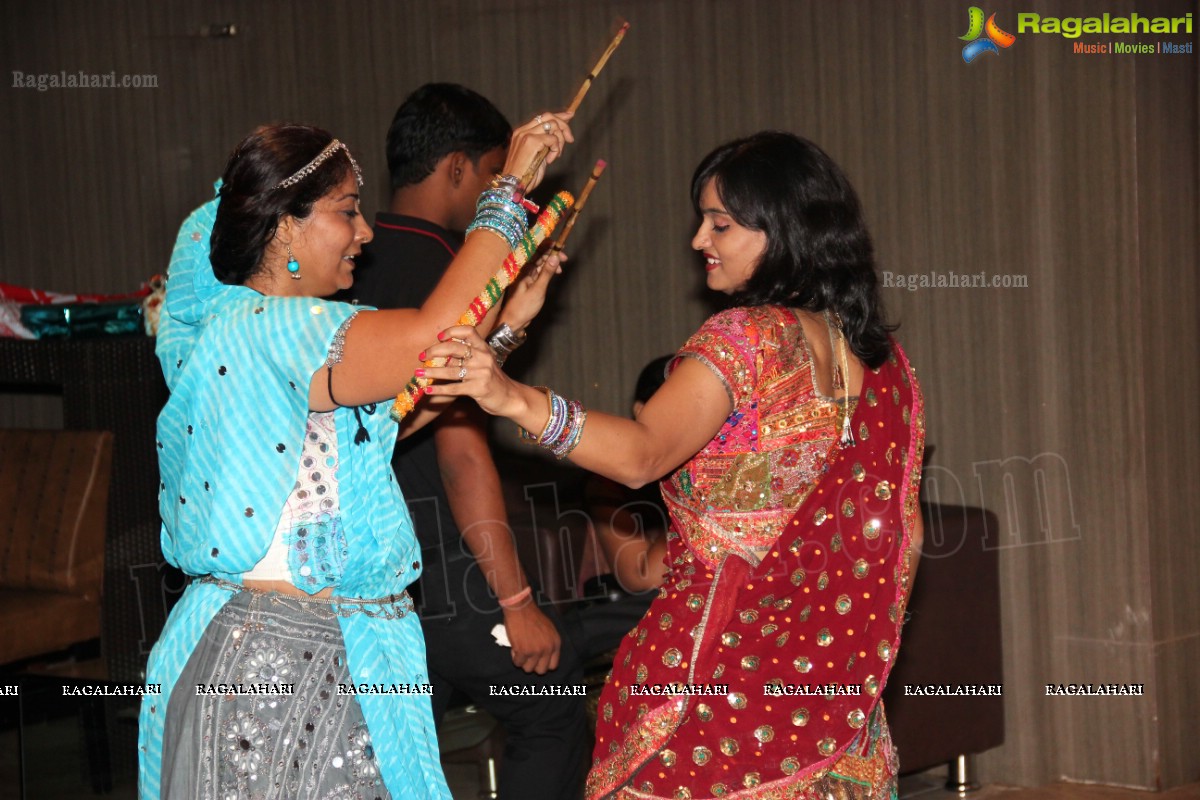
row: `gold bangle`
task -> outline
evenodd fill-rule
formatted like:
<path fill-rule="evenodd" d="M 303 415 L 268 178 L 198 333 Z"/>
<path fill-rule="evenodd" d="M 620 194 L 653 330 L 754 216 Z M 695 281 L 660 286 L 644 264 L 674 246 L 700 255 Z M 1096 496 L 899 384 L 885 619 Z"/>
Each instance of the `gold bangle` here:
<path fill-rule="evenodd" d="M 551 396 L 552 390 L 545 386 L 535 386 L 534 388 L 545 393 L 548 409 L 548 416 L 539 435 L 535 436 L 523 427 L 518 426 L 518 430 L 522 439 L 528 441 L 539 442 L 546 431 L 553 416 L 553 404 Z"/>

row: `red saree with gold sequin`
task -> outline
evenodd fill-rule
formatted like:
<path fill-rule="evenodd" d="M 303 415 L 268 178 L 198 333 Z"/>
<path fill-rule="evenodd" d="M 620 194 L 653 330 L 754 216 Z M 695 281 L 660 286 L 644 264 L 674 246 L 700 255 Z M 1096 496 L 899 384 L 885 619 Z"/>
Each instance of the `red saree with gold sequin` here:
<path fill-rule="evenodd" d="M 717 314 L 680 352 L 712 367 L 731 390 L 735 410 L 713 443 L 662 484 L 674 521 L 668 549 L 670 575 L 644 619 L 624 639 L 600 702 L 594 765 L 587 781 L 587 798 L 768 798 L 790 800 L 894 797 L 897 765 L 879 698 L 898 649 L 909 584 L 911 535 L 918 518 L 917 496 L 924 437 L 922 400 L 915 377 L 898 344 L 883 367 L 867 371 L 851 421 L 857 442 L 845 448 L 837 443 L 836 404 L 816 392 L 807 344 L 794 311 L 762 306 Z"/>

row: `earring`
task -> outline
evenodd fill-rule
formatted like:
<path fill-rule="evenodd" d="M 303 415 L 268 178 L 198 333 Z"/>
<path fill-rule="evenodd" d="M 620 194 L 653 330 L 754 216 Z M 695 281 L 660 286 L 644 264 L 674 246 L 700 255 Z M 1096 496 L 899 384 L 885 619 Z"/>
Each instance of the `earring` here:
<path fill-rule="evenodd" d="M 287 244 L 286 247 L 288 259 L 287 264 L 287 269 L 290 275 L 293 280 L 300 280 L 301 277 L 299 273 L 300 267 L 291 250 L 290 244 Z"/>

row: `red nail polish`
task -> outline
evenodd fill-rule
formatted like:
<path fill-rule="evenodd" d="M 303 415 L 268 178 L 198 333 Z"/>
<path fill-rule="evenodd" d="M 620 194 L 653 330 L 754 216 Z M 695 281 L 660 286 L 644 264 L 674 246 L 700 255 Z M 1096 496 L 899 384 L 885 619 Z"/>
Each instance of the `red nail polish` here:
<path fill-rule="evenodd" d="M 419 353 L 418 358 L 419 360 L 424 361 L 426 360 L 426 355 L 425 351 L 423 351 Z"/>
<path fill-rule="evenodd" d="M 438 333 L 438 337 L 437 337 L 439 341 L 444 341 L 445 337 L 445 332 L 443 331 Z"/>
<path fill-rule="evenodd" d="M 416 377 L 425 377 L 425 369 L 421 368 L 417 368 L 414 373 Z"/>

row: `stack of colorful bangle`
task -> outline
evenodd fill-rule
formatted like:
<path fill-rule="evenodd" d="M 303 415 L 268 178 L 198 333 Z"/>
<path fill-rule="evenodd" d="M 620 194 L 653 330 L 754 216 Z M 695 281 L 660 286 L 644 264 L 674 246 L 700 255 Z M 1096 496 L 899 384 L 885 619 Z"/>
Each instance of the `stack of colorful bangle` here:
<path fill-rule="evenodd" d="M 510 250 L 517 248 L 527 232 L 528 226 L 526 209 L 514 198 L 512 193 L 499 189 L 487 189 L 480 195 L 477 205 L 477 213 L 465 232 L 469 234 L 478 229 L 484 229 L 502 237 L 509 245 Z"/>
<path fill-rule="evenodd" d="M 509 355 L 525 341 L 527 336 L 525 332 L 515 333 L 507 323 L 501 323 L 487 340 L 496 362 L 499 366 L 503 366 Z"/>
<path fill-rule="evenodd" d="M 587 415 L 586 409 L 578 401 L 567 400 L 551 390 L 539 386 L 546 391 L 549 408 L 549 417 L 540 435 L 536 437 L 523 428 L 519 428 L 522 439 L 533 442 L 550 450 L 560 460 L 567 457 L 579 445 Z"/>

